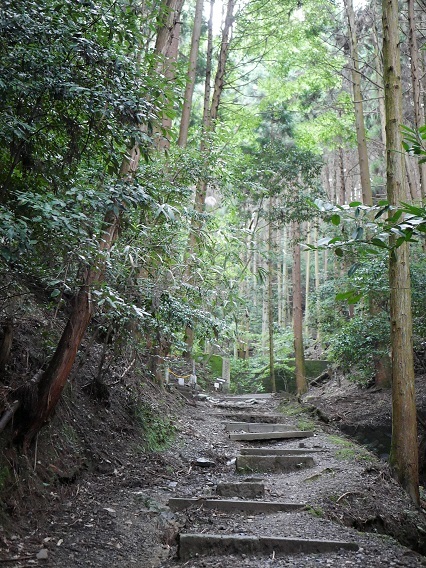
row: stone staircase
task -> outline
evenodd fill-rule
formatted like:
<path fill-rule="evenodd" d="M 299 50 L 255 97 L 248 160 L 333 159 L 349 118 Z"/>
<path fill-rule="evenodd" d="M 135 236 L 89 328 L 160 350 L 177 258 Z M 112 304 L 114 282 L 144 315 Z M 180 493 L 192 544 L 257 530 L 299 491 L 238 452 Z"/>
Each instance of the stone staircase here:
<path fill-rule="evenodd" d="M 169 499 L 169 506 L 172 511 L 178 511 L 193 507 L 198 511 L 205 510 L 214 510 L 219 515 L 225 512 L 231 515 L 254 515 L 295 514 L 308 508 L 306 503 L 277 500 L 265 500 L 265 481 L 261 478 L 253 478 L 241 479 L 241 474 L 264 474 L 268 476 L 306 469 L 315 465 L 315 456 L 321 449 L 269 447 L 251 447 L 259 441 L 266 441 L 275 445 L 287 441 L 312 437 L 315 433 L 296 430 L 282 422 L 283 417 L 265 412 L 246 412 L 241 407 L 241 412 L 223 413 L 223 417 L 239 420 L 224 422 L 224 433 L 231 441 L 249 443 L 249 447 L 242 447 L 235 459 L 235 475 L 239 476 L 233 481 L 216 484 L 216 493 L 212 498 L 200 497 L 177 497 Z M 239 556 L 252 555 L 284 555 L 298 553 L 326 553 L 341 550 L 358 550 L 358 545 L 354 542 L 292 536 L 264 534 L 257 535 L 243 534 L 239 531 L 232 534 L 208 533 L 205 528 L 202 532 L 180 533 L 179 538 L 178 556 L 180 561 L 185 562 L 193 558 L 209 555 L 235 555 Z M 226 401 L 239 402 L 253 399 L 253 395 L 249 397 L 226 397 Z M 267 401 L 268 396 L 257 396 Z"/>

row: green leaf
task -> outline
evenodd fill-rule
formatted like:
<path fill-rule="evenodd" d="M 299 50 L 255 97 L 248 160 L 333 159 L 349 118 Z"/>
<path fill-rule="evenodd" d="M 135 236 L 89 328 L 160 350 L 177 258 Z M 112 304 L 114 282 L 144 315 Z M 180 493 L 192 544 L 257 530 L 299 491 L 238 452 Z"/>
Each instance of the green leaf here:
<path fill-rule="evenodd" d="M 337 293 L 335 297 L 336 301 L 339 301 L 346 300 L 351 297 L 353 296 L 354 292 L 355 291 L 351 290 L 346 292 L 341 293 Z"/>
<path fill-rule="evenodd" d="M 348 276 L 351 277 L 357 270 L 361 265 L 358 263 L 356 263 L 352 265 L 348 271 Z"/>
<path fill-rule="evenodd" d="M 341 257 L 343 257 L 344 253 L 343 249 L 339 247 L 334 250 L 334 251 L 336 255 L 336 256 Z"/>
<path fill-rule="evenodd" d="M 389 205 L 387 204 L 375 215 L 374 219 L 377 219 L 389 210 Z"/>
<path fill-rule="evenodd" d="M 61 293 L 61 292 L 58 288 L 54 289 L 50 295 L 51 298 L 54 298 L 60 295 Z"/>
<path fill-rule="evenodd" d="M 338 226 L 340 223 L 341 219 L 340 215 L 336 214 L 333 214 L 330 220 L 333 225 Z"/>
<path fill-rule="evenodd" d="M 388 249 L 389 248 L 387 244 L 382 240 L 376 237 L 375 237 L 371 240 L 371 244 L 380 248 Z"/>
<path fill-rule="evenodd" d="M 363 227 L 357 227 L 353 233 L 352 235 L 352 239 L 357 240 L 362 240 L 364 232 L 364 231 Z"/>
<path fill-rule="evenodd" d="M 362 293 L 357 293 L 359 294 L 355 294 L 349 298 L 348 299 L 348 304 L 352 305 L 358 303 L 360 299 L 361 299 L 363 295 Z"/>

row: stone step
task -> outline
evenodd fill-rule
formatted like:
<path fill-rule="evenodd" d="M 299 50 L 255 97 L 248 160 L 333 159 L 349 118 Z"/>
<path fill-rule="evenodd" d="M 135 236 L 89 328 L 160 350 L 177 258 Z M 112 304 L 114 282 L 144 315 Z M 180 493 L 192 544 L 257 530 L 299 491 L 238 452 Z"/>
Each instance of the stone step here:
<path fill-rule="evenodd" d="M 240 455 L 253 455 L 264 456 L 275 455 L 280 456 L 299 455 L 303 455 L 325 451 L 325 450 L 313 448 L 296 448 L 292 449 L 276 448 L 240 448 Z"/>
<path fill-rule="evenodd" d="M 218 396 L 217 398 L 222 401 L 244 401 L 253 399 L 256 400 L 265 400 L 270 399 L 275 395 L 272 393 L 256 393 L 254 394 L 236 395 L 232 395 Z"/>
<path fill-rule="evenodd" d="M 253 555 L 260 554 L 270 554 L 281 555 L 301 553 L 320 553 L 333 552 L 343 549 L 355 551 L 359 548 L 357 544 L 353 542 L 318 540 L 264 536 L 257 537 L 253 536 L 204 534 L 181 534 L 179 540 L 178 557 L 184 561 L 203 555 L 220 555 L 243 554 Z"/>
<path fill-rule="evenodd" d="M 171 510 L 174 511 L 185 509 L 191 506 L 196 505 L 205 509 L 215 509 L 223 511 L 232 511 L 256 513 L 264 513 L 283 512 L 298 511 L 305 508 L 305 504 L 301 503 L 294 503 L 271 501 L 232 500 L 195 498 L 170 498 L 168 504 Z"/>
<path fill-rule="evenodd" d="M 276 472 L 290 471 L 295 469 L 311 467 L 315 465 L 315 463 L 312 456 L 304 455 L 289 455 L 285 456 L 273 455 L 239 455 L 236 459 L 236 470 L 239 472 L 267 472 L 271 473 Z"/>
<path fill-rule="evenodd" d="M 222 496 L 220 497 L 251 499 L 263 497 L 265 492 L 264 482 L 246 481 L 244 482 L 240 482 L 218 483 L 216 489 L 216 494 Z"/>
<path fill-rule="evenodd" d="M 229 439 L 237 441 L 266 440 L 285 439 L 313 437 L 314 433 L 311 431 L 286 431 L 284 432 L 253 432 L 235 433 L 231 433 L 228 435 Z"/>
<path fill-rule="evenodd" d="M 275 432 L 292 431 L 294 427 L 289 425 L 284 424 L 264 423 L 257 423 L 235 422 L 229 422 L 225 424 L 225 430 L 228 432 L 234 432 L 238 431 L 253 432 L 259 433 L 260 432 Z"/>
<path fill-rule="evenodd" d="M 214 414 L 219 417 L 222 417 L 226 419 L 239 421 L 242 422 L 267 423 L 283 423 L 286 419 L 286 417 L 280 414 L 260 414 L 253 412 L 249 413 L 245 410 L 238 411 L 237 409 L 232 412 L 215 412 Z"/>
<path fill-rule="evenodd" d="M 195 390 L 188 386 L 184 386 L 176 384 L 173 384 L 173 386 L 181 395 L 190 400 L 194 399 L 193 398 L 197 393 Z"/>

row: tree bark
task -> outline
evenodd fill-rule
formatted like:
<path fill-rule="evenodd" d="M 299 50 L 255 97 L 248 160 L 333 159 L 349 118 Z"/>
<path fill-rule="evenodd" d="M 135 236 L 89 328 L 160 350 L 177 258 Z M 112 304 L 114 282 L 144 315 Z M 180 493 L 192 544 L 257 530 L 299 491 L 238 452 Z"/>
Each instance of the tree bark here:
<path fill-rule="evenodd" d="M 210 94 L 211 88 L 210 84 L 212 63 L 213 37 L 213 12 L 214 0 L 211 0 L 211 6 L 208 27 L 208 42 L 205 87 L 202 132 L 200 148 L 201 152 L 208 152 L 208 133 L 214 130 L 215 123 L 223 89 L 223 83 L 229 47 L 229 41 L 233 20 L 233 12 L 235 4 L 235 0 L 229 0 L 227 8 L 227 13 L 223 30 L 218 64 L 211 105 L 210 102 Z M 207 188 L 207 183 L 205 179 L 200 179 L 196 185 L 194 204 L 195 215 L 191 218 L 191 226 L 188 241 L 188 255 L 193 256 L 197 246 L 197 234 L 199 233 L 201 226 L 198 215 L 204 211 Z M 185 333 L 185 340 L 187 347 L 185 354 L 185 358 L 190 358 L 194 337 L 193 329 L 187 326 Z M 188 279 L 190 278 L 191 266 L 191 262 L 188 262 L 186 273 Z"/>
<path fill-rule="evenodd" d="M 161 60 L 157 68 L 157 72 L 161 72 L 171 83 L 175 78 L 181 26 L 180 18 L 184 0 L 166 0 L 161 13 L 158 23 L 158 29 L 155 46 L 155 53 L 161 56 Z M 162 120 L 162 129 L 157 144 L 158 149 L 163 150 L 167 150 L 171 144 L 166 134 L 170 131 L 172 124 L 172 120 L 169 116 L 163 115 Z"/>
<path fill-rule="evenodd" d="M 389 268 L 391 331 L 392 365 L 392 436 L 390 462 L 395 475 L 415 504 L 419 505 L 418 450 L 412 336 L 411 291 L 408 242 L 404 244 L 390 253 Z M 389 204 L 397 206 L 405 198 L 404 184 L 404 172 L 400 126 L 402 122 L 402 95 L 398 4 L 396 0 L 383 0 L 383 41 L 386 118 L 387 191 Z M 390 236 L 390 245 L 395 244 L 396 236 Z"/>
<path fill-rule="evenodd" d="M 304 316 L 305 324 L 305 334 L 307 338 L 309 335 L 309 329 L 308 320 L 310 316 L 310 300 L 309 296 L 310 290 L 310 249 L 307 249 L 305 256 L 306 261 L 305 280 L 305 318 Z M 307 227 L 307 241 L 306 241 L 309 246 L 310 242 L 310 225 L 308 222 Z"/>
<path fill-rule="evenodd" d="M 295 362 L 296 384 L 297 394 L 300 395 L 306 392 L 308 388 L 305 373 L 303 337 L 303 318 L 302 301 L 301 278 L 301 265 L 300 236 L 300 226 L 298 222 L 294 222 L 293 225 L 293 272 L 292 276 L 293 284 L 293 320 L 294 340 Z"/>
<path fill-rule="evenodd" d="M 224 86 L 224 80 L 230 42 L 232 27 L 234 16 L 234 11 L 236 0 L 228 0 L 226 15 L 223 29 L 222 31 L 221 46 L 219 54 L 218 63 L 214 84 L 214 86 L 210 111 L 210 127 L 217 118 L 220 101 Z"/>
<path fill-rule="evenodd" d="M 104 219 L 104 227 L 99 242 L 99 259 L 96 264 L 88 267 L 83 277 L 83 282 L 75 298 L 71 313 L 54 354 L 36 387 L 35 396 L 30 405 L 23 404 L 15 416 L 17 425 L 14 436 L 16 443 L 23 443 L 24 449 L 28 447 L 34 437 L 51 416 L 59 400 L 67 381 L 83 338 L 92 317 L 94 308 L 91 296 L 92 288 L 103 281 L 105 272 L 106 256 L 110 250 L 117 236 L 120 222 L 120 213 L 116 214 L 113 209 L 108 209 Z M 123 179 L 133 175 L 138 166 L 140 154 L 139 148 L 135 145 L 124 160 L 121 168 L 120 175 Z"/>
<path fill-rule="evenodd" d="M 414 0 L 407 0 L 408 8 L 409 38 L 410 57 L 411 69 L 411 76 L 413 92 L 414 118 L 415 128 L 418 129 L 425 124 L 425 116 L 424 109 L 421 103 L 421 77 L 419 56 L 419 52 L 417 42 L 415 21 L 414 8 Z M 426 164 L 422 163 L 419 163 L 420 187 L 421 199 L 426 198 Z"/>
<path fill-rule="evenodd" d="M 379 45 L 379 35 L 377 27 L 377 20 L 375 7 L 373 4 L 372 9 L 373 13 L 372 14 L 373 21 L 372 32 L 372 38 L 374 47 L 375 69 L 375 74 L 377 87 L 378 103 L 380 120 L 381 130 L 381 139 L 383 146 L 383 153 L 385 153 L 386 141 L 386 118 L 383 83 L 383 73 L 382 54 Z"/>
<path fill-rule="evenodd" d="M 3 336 L 2 340 L 0 344 L 0 375 L 4 372 L 10 353 L 12 347 L 13 337 L 13 332 L 14 328 L 12 319 L 11 319 L 5 323 L 3 327 Z M 1 382 L 1 376 L 0 377 Z"/>
<path fill-rule="evenodd" d="M 320 286 L 320 279 L 319 256 L 319 252 L 317 248 L 314 253 L 315 273 L 315 281 L 316 303 L 315 309 L 316 311 L 316 320 L 318 323 L 318 317 L 320 310 L 319 290 Z M 318 227 L 319 226 L 315 225 L 314 236 L 314 242 L 317 243 L 318 241 Z M 316 338 L 317 342 L 320 342 L 320 332 L 319 327 L 317 322 L 316 334 Z"/>
<path fill-rule="evenodd" d="M 345 7 L 349 26 L 349 42 L 352 64 L 351 68 L 353 90 L 355 117 L 360 174 L 363 199 L 363 204 L 372 205 L 372 194 L 370 178 L 368 154 L 366 138 L 362 97 L 361 86 L 361 75 L 359 71 L 359 60 L 354 10 L 352 0 L 344 0 Z"/>
<path fill-rule="evenodd" d="M 273 276 L 274 272 L 273 251 L 273 237 L 272 214 L 272 196 L 269 199 L 269 212 L 268 235 L 268 295 L 267 299 L 268 303 L 268 326 L 269 348 L 269 366 L 270 374 L 271 390 L 274 394 L 276 391 L 275 369 L 274 352 L 274 325 L 273 316 L 274 312 L 273 291 Z"/>
<path fill-rule="evenodd" d="M 340 204 L 342 205 L 346 204 L 346 180 L 345 175 L 344 158 L 343 149 L 339 147 L 339 159 L 340 181 Z"/>
<path fill-rule="evenodd" d="M 161 9 L 161 13 L 157 25 L 158 30 L 157 33 L 155 47 L 154 49 L 156 53 L 166 59 L 170 57 L 170 53 L 174 53 L 176 41 L 179 37 L 180 29 L 180 16 L 182 9 L 184 0 L 166 0 Z M 160 68 L 163 68 L 164 63 L 163 61 Z"/>
<path fill-rule="evenodd" d="M 195 79 L 197 62 L 201 33 L 203 8 L 204 0 L 196 0 L 194 21 L 189 59 L 188 71 L 181 119 L 179 136 L 178 141 L 178 145 L 182 147 L 186 147 L 187 143 L 193 94 L 195 85 Z"/>

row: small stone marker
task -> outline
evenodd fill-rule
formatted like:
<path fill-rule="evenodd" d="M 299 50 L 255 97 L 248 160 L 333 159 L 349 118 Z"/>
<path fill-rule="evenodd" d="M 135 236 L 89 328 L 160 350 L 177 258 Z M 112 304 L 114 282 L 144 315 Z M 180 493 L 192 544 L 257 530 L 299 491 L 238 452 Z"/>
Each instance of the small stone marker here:
<path fill-rule="evenodd" d="M 225 392 L 229 392 L 230 384 L 230 359 L 228 358 L 222 358 L 222 378 L 224 381 L 224 385 L 223 387 Z"/>

